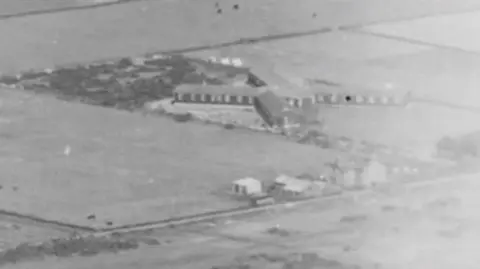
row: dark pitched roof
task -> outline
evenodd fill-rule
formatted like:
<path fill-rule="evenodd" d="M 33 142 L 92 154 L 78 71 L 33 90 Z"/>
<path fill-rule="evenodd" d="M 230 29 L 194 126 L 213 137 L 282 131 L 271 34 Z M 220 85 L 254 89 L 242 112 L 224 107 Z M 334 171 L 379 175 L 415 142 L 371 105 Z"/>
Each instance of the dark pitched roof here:
<path fill-rule="evenodd" d="M 280 117 L 285 110 L 285 109 L 288 105 L 286 103 L 283 99 L 279 97 L 271 91 L 270 90 L 266 90 L 259 93 L 255 98 L 258 103 L 262 105 L 262 109 L 268 110 L 268 113 L 273 117 Z M 259 108 L 258 106 L 257 109 Z"/>
<path fill-rule="evenodd" d="M 276 125 L 284 125 L 284 119 L 286 118 L 290 124 L 303 124 L 307 122 L 306 118 L 302 110 L 298 108 L 293 107 L 286 102 L 283 98 L 278 96 L 274 92 L 269 90 L 265 90 L 260 93 L 255 98 L 254 106 L 257 112 L 262 118 L 265 122 L 271 126 Z"/>

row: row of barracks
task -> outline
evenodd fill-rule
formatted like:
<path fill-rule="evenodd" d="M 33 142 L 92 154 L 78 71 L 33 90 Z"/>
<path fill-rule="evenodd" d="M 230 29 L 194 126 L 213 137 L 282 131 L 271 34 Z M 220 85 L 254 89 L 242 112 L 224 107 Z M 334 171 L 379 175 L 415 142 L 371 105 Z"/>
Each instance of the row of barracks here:
<path fill-rule="evenodd" d="M 174 103 L 210 104 L 234 105 L 245 106 L 252 106 L 254 103 L 254 98 L 259 94 L 259 89 L 248 87 L 214 86 L 205 86 L 183 85 L 175 89 L 174 98 Z M 396 96 L 363 94 L 333 93 L 316 93 L 306 97 L 283 97 L 291 106 L 300 108 L 306 102 L 317 104 L 335 105 L 380 106 L 404 106 L 408 101 L 405 96 Z"/>

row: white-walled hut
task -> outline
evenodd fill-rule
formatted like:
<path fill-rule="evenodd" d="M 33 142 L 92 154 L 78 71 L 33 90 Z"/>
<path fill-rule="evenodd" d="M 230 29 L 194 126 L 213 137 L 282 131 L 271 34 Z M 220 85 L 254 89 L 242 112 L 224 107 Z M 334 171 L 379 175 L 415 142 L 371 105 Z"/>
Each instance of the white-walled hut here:
<path fill-rule="evenodd" d="M 310 180 L 304 180 L 293 177 L 290 177 L 285 175 L 281 175 L 275 179 L 275 184 L 280 185 L 283 193 L 287 193 L 292 195 L 296 195 L 305 194 L 308 190 L 312 188 L 313 184 Z"/>
<path fill-rule="evenodd" d="M 296 179 L 298 180 L 291 181 L 286 185 L 283 188 L 284 191 L 296 195 L 304 194 L 312 187 L 313 183 L 305 180 L 300 180 Z"/>
<path fill-rule="evenodd" d="M 372 158 L 359 163 L 358 162 L 342 167 L 343 175 L 343 180 L 342 184 L 346 187 L 352 187 L 373 186 L 371 185 L 382 183 L 387 181 L 388 173 L 387 167 L 376 159 Z"/>
<path fill-rule="evenodd" d="M 387 166 L 380 162 L 374 157 L 374 158 L 347 162 L 349 161 L 343 161 L 337 160 L 329 164 L 330 171 L 330 176 L 335 178 L 335 183 L 336 183 L 346 188 L 352 188 L 356 187 L 369 186 L 387 181 L 388 173 Z"/>
<path fill-rule="evenodd" d="M 252 195 L 259 194 L 263 192 L 263 186 L 262 182 L 256 179 L 249 177 L 241 179 L 239 179 L 234 181 L 232 185 L 232 190 L 233 194 L 237 195 L 246 196 Z"/>
<path fill-rule="evenodd" d="M 377 160 L 377 159 L 373 158 L 368 161 L 364 167 L 362 174 L 362 178 L 363 178 L 365 183 L 366 182 L 372 184 L 382 183 L 387 181 L 388 177 L 388 171 L 387 166 Z"/>

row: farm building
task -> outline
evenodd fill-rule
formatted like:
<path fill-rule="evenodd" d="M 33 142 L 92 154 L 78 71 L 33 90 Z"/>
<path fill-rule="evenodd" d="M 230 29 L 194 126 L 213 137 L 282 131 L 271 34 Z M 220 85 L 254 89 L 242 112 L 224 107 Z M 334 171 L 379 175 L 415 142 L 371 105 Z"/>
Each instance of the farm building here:
<path fill-rule="evenodd" d="M 306 97 L 302 99 L 301 105 L 301 109 L 305 118 L 306 123 L 319 123 L 318 117 L 319 115 L 319 108 L 318 104 L 315 103 L 315 99 L 310 97 Z"/>
<path fill-rule="evenodd" d="M 281 186 L 283 194 L 295 195 L 294 196 L 308 193 L 308 192 L 316 187 L 320 187 L 318 185 L 309 180 L 304 180 L 284 175 L 281 175 L 275 179 L 275 184 Z"/>
<path fill-rule="evenodd" d="M 385 182 L 387 180 L 388 172 L 387 167 L 383 164 L 379 162 L 375 159 L 371 159 L 363 162 L 341 162 L 338 160 L 332 163 L 328 164 L 329 170 L 327 171 L 326 176 L 331 178 L 338 184 L 348 188 L 364 186 L 369 186 L 373 184 Z"/>
<path fill-rule="evenodd" d="M 302 107 L 303 103 L 302 104 L 303 98 L 293 97 L 284 97 L 285 100 L 290 106 L 298 108 Z"/>
<path fill-rule="evenodd" d="M 382 158 L 383 163 L 386 165 L 389 175 L 396 176 L 417 175 L 420 171 L 428 167 L 428 163 L 426 162 L 397 155 L 387 155 Z"/>
<path fill-rule="evenodd" d="M 240 65 L 232 64 L 239 61 L 232 58 L 229 64 L 225 62 L 228 58 L 216 59 L 220 61 L 212 61 L 212 57 L 208 60 L 204 60 L 192 58 L 191 59 L 192 64 L 198 72 L 212 79 L 218 79 L 227 84 L 234 84 L 247 85 L 253 87 L 259 87 L 266 86 L 266 83 L 256 75 L 252 73 L 251 68 Z"/>
<path fill-rule="evenodd" d="M 298 180 L 297 178 L 284 175 L 279 175 L 275 180 L 275 184 L 284 186 L 285 185 L 286 185 L 293 181 Z"/>
<path fill-rule="evenodd" d="M 274 66 L 265 65 L 264 61 L 260 62 L 262 63 L 258 62 L 251 66 L 251 72 L 261 77 L 264 82 L 271 88 L 276 90 L 289 89 L 296 89 L 292 92 L 296 92 L 298 90 L 296 86 L 289 81 L 284 78 L 286 77 L 278 73 L 277 73 Z"/>
<path fill-rule="evenodd" d="M 252 106 L 254 102 L 254 97 L 258 95 L 259 89 L 245 86 L 241 87 L 236 87 L 221 85 L 223 86 L 199 85 L 179 85 L 174 92 L 174 103 L 209 104 L 236 105 L 241 106 Z"/>
<path fill-rule="evenodd" d="M 405 106 L 410 100 L 410 93 L 398 91 L 389 91 L 387 92 L 378 90 L 364 89 L 360 89 L 356 86 L 350 86 L 350 88 L 355 88 L 354 92 L 347 87 L 338 85 L 334 86 L 323 85 L 319 86 L 317 86 L 312 88 L 314 91 L 312 98 L 314 99 L 316 104 L 343 105 L 366 106 Z"/>
<path fill-rule="evenodd" d="M 280 98 L 271 91 L 264 91 L 255 96 L 254 101 L 254 107 L 257 112 L 264 121 L 270 126 L 278 125 L 278 121 L 284 111 L 288 108 L 286 103 Z"/>
<path fill-rule="evenodd" d="M 232 78 L 239 75 L 244 76 L 250 74 L 250 68 L 217 62 L 209 60 L 205 60 L 201 59 L 191 58 L 190 61 L 199 73 L 205 74 L 209 77 Z"/>
<path fill-rule="evenodd" d="M 288 127 L 304 123 L 305 122 L 305 118 L 303 114 L 300 110 L 295 108 L 291 106 L 278 96 L 270 90 L 265 91 L 261 92 L 254 98 L 254 107 L 257 112 L 260 116 L 265 122 L 267 124 L 272 127 L 275 126 Z"/>
<path fill-rule="evenodd" d="M 354 166 L 353 165 L 349 167 L 343 167 L 343 172 L 341 179 L 338 183 L 344 187 L 347 188 L 352 188 L 356 187 L 363 186 L 363 182 L 362 178 L 363 174 L 363 169 L 362 167 Z"/>
<path fill-rule="evenodd" d="M 283 191 L 295 195 L 305 194 L 312 186 L 312 183 L 307 181 L 301 180 L 295 180 L 297 181 L 292 181 L 283 187 Z"/>
<path fill-rule="evenodd" d="M 262 182 L 256 179 L 252 178 L 245 178 L 234 181 L 232 185 L 232 192 L 237 195 L 241 195 L 244 196 L 258 194 L 262 193 L 263 189 L 263 185 Z"/>
<path fill-rule="evenodd" d="M 370 186 L 374 184 L 385 182 L 387 179 L 387 167 L 381 163 L 375 160 L 370 160 L 363 164 L 352 164 L 351 166 L 343 167 L 343 171 L 344 175 L 343 178 L 343 183 L 345 187 L 366 186 Z"/>
<path fill-rule="evenodd" d="M 312 104 L 316 105 L 320 104 L 326 105 L 351 106 L 405 106 L 409 101 L 409 95 L 397 95 L 374 93 L 360 93 L 338 92 L 317 92 L 313 92 L 305 97 L 289 96 L 281 97 L 291 106 L 297 108 L 303 108 Z"/>
<path fill-rule="evenodd" d="M 373 184 L 386 182 L 387 180 L 388 171 L 386 166 L 375 159 L 371 159 L 364 167 L 362 174 L 362 183 L 367 184 Z"/>

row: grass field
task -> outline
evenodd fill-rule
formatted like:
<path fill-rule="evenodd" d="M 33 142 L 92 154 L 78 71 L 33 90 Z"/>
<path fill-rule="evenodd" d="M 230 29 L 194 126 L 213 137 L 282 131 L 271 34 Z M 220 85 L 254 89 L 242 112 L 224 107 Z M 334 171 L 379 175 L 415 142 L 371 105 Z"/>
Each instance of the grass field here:
<path fill-rule="evenodd" d="M 466 38 L 476 31 L 469 25 L 475 25 L 474 20 L 479 18 L 479 13 L 472 12 L 467 14 L 435 17 L 395 23 L 382 23 L 372 26 L 345 31 L 336 31 L 323 34 L 249 45 L 217 49 L 190 53 L 190 55 L 205 58 L 211 55 L 219 56 L 242 57 L 245 63 L 254 66 L 254 70 L 261 78 L 264 74 L 267 82 L 276 83 L 277 78 L 281 77 L 293 85 L 303 87 L 312 87 L 308 82 L 314 79 L 341 84 L 351 92 L 360 92 L 368 90 L 374 90 L 388 94 L 412 92 L 414 96 L 469 106 L 477 107 L 478 93 L 475 86 L 479 83 L 475 71 L 480 67 L 480 56 L 475 50 L 476 40 Z M 433 35 L 426 34 L 433 28 L 440 33 Z M 300 89 L 294 87 L 290 94 L 299 94 Z M 451 25 L 453 30 L 445 29 L 444 24 Z M 288 84 L 278 80 L 281 86 Z M 385 38 L 385 34 L 392 37 Z M 419 42 L 408 41 L 412 39 Z"/>
<path fill-rule="evenodd" d="M 1 162 L 3 194 L 0 198 L 2 208 L 26 214 L 33 214 L 45 218 L 84 225 L 105 226 L 105 221 L 112 220 L 116 226 L 156 220 L 233 206 L 235 203 L 214 194 L 228 188 L 233 179 L 249 176 L 272 180 L 280 172 L 298 174 L 304 172 L 318 171 L 324 161 L 330 161 L 330 154 L 317 148 L 297 145 L 280 138 L 243 131 L 229 131 L 213 126 L 177 123 L 167 118 L 145 117 L 141 115 L 59 101 L 45 97 L 12 92 L 3 90 L 2 95 L 2 128 L 0 136 L 3 142 Z M 97 221 L 89 221 L 85 218 L 90 214 L 97 214 Z M 67 157 L 64 153 L 67 146 L 72 150 Z M 18 191 L 12 191 L 12 187 L 18 187 Z"/>
<path fill-rule="evenodd" d="M 95 0 L 70 0 L 66 1 L 62 0 L 24 0 L 20 1 L 8 0 L 1 0 L 0 3 L 2 7 L 0 14 L 0 18 L 35 12 L 40 12 L 70 8 L 89 6 L 95 4 Z"/>
<path fill-rule="evenodd" d="M 149 235 L 170 240 L 170 244 L 144 248 L 118 256 L 102 255 L 90 258 L 53 259 L 40 263 L 23 263 L 21 268 L 99 268 L 150 268 L 160 263 L 171 268 L 210 268 L 215 265 L 224 268 L 243 268 L 238 265 L 242 263 L 250 264 L 252 268 L 282 268 L 283 263 L 281 258 L 292 253 L 316 253 L 330 263 L 326 263 L 323 268 L 353 268 L 346 265 L 354 265 L 369 269 L 380 268 L 394 269 L 407 267 L 415 269 L 430 268 L 476 268 L 478 260 L 475 250 L 479 216 L 475 209 L 478 205 L 478 185 L 477 176 L 413 189 L 380 190 L 371 195 L 314 204 L 277 211 L 272 211 L 268 214 L 247 219 L 220 223 L 214 228 L 193 226 L 177 230 L 183 234 L 175 236 L 175 231 L 159 231 Z M 275 226 L 282 230 L 284 235 L 267 232 Z M 257 258 L 262 257 L 276 257 L 277 262 L 268 262 Z M 4 268 L 20 268 L 19 266 L 8 266 Z M 250 258 L 256 255 L 257 259 Z"/>
<path fill-rule="evenodd" d="M 371 63 L 376 66 L 384 66 L 398 73 L 408 69 L 412 76 L 413 80 L 403 79 L 403 85 L 419 91 L 424 95 L 439 99 L 450 99 L 455 102 L 473 106 L 476 105 L 479 96 L 476 87 L 478 79 L 475 73 L 480 64 L 480 45 L 477 38 L 472 37 L 477 30 L 476 23 L 480 17 L 480 13 L 474 11 L 465 14 L 449 15 L 419 19 L 404 22 L 381 24 L 360 29 L 365 35 L 378 36 L 388 40 L 395 40 L 401 43 L 422 45 L 430 48 L 430 50 L 425 50 L 405 55 L 394 56 L 390 58 L 376 60 Z"/>
<path fill-rule="evenodd" d="M 410 150 L 421 156 L 426 153 L 433 153 L 436 142 L 445 135 L 451 135 L 453 136 L 474 131 L 478 129 L 478 125 L 474 123 L 480 119 L 480 115 L 474 113 L 454 110 L 446 108 L 442 108 L 419 104 L 421 105 L 413 105 L 405 109 L 392 108 L 386 109 L 367 108 L 367 109 L 346 108 L 336 109 L 323 109 L 320 117 L 324 119 L 326 123 L 328 132 L 338 135 L 345 135 L 354 137 L 359 140 L 374 141 L 374 142 Z"/>
<path fill-rule="evenodd" d="M 358 27 L 320 35 L 211 51 L 215 54 L 241 54 L 255 64 L 263 64 L 294 82 L 306 78 L 324 78 L 363 88 L 385 88 L 387 82 L 399 90 L 408 89 L 420 94 L 435 94 L 444 99 L 460 94 L 457 88 L 462 88 L 465 101 L 473 101 L 476 81 L 473 71 L 478 65 L 476 56 L 441 46 L 455 46 L 471 51 L 475 44 L 448 43 L 450 35 L 426 36 L 426 28 L 442 28 L 442 21 L 380 23 L 389 20 L 480 8 L 478 1 L 464 0 L 455 2 L 418 0 L 306 1 L 300 4 L 290 1 L 219 1 L 223 11 L 221 15 L 216 13 L 213 1 L 180 0 L 176 1 L 145 1 L 95 9 L 19 18 L 0 21 L 0 43 L 0 72 L 10 73 L 31 68 L 43 68 L 61 64 L 140 54 L 151 51 L 194 50 L 244 38 L 280 35 L 342 25 Z M 243 131 L 231 131 L 212 126 L 176 123 L 166 118 L 147 117 L 137 114 L 65 102 L 23 92 L 0 90 L 0 153 L 1 188 L 0 202 L 5 209 L 87 226 L 104 227 L 109 220 L 117 226 L 233 206 L 237 204 L 215 194 L 229 187 L 232 180 L 247 176 L 269 179 L 281 173 L 317 172 L 324 161 L 331 161 L 337 153 L 295 144 L 275 137 Z M 322 114 L 331 133 L 416 148 L 429 148 L 435 139 L 446 133 L 464 132 L 476 129 L 479 116 L 430 107 L 413 106 L 405 110 L 323 109 Z M 322 225 L 327 218 L 334 223 L 338 216 L 308 208 L 296 215 L 259 220 L 254 226 L 263 228 L 275 222 L 298 230 L 317 241 L 341 240 L 323 248 L 302 240 L 305 248 L 317 248 L 335 258 L 361 262 L 393 263 L 403 259 L 381 241 L 381 230 L 388 230 L 390 240 L 404 240 L 401 248 L 408 249 L 419 234 L 411 233 L 392 235 L 388 229 L 392 222 L 382 222 L 385 214 L 375 213 L 359 229 L 361 236 L 350 238 L 351 227 L 345 227 L 347 235 L 336 230 L 335 238 L 318 236 L 308 227 L 293 223 L 291 219 L 303 218 L 305 223 Z M 149 249 L 113 258 L 104 256 L 90 259 L 85 267 L 150 267 L 162 260 L 172 268 L 207 265 L 221 252 L 227 259 L 266 244 L 262 241 L 252 243 L 224 241 L 223 236 L 245 239 L 238 231 L 252 231 L 251 223 L 224 230 L 222 234 L 199 251 L 198 244 L 183 245 L 184 252 L 173 253 L 175 248 L 161 249 L 165 256 L 158 255 L 158 249 Z M 471 36 L 474 29 L 465 29 L 465 25 L 476 21 L 476 12 L 447 19 L 447 24 L 456 24 L 458 32 Z M 402 230 L 416 230 L 403 219 L 417 223 L 417 214 L 406 213 L 395 220 Z M 347 241 L 357 243 L 367 241 L 364 249 L 336 256 Z M 79 261 L 75 259 L 52 264 L 48 262 L 24 265 L 64 268 Z M 295 239 L 285 246 L 269 241 L 266 245 L 274 250 L 300 247 Z M 379 37 L 381 33 L 411 39 L 420 39 L 424 42 L 406 42 L 393 38 Z M 365 210 L 369 215 L 371 208 L 338 208 L 338 214 L 351 210 Z M 392 261 L 379 261 L 378 249 L 383 249 L 382 257 L 391 257 Z M 96 214 L 96 221 L 86 220 L 88 214 Z M 24 8 L 12 5 L 11 14 Z M 314 214 L 322 220 L 303 217 Z M 232 10 L 233 4 L 239 4 L 239 11 Z M 427 225 L 436 225 L 428 218 Z M 409 28 L 418 29 L 413 35 Z M 51 232 L 38 232 L 47 236 Z"/>
<path fill-rule="evenodd" d="M 336 1 L 303 1 L 301 6 L 289 1 L 262 1 L 246 0 L 240 1 L 226 0 L 218 1 L 225 11 L 220 15 L 216 13 L 213 0 L 203 1 L 179 0 L 177 1 L 141 1 L 102 8 L 11 19 L 0 22 L 0 35 L 9 37 L 0 40 L 2 51 L 0 55 L 0 72 L 14 72 L 31 68 L 43 68 L 59 64 L 81 61 L 85 62 L 105 58 L 142 54 L 149 51 L 167 51 L 213 45 L 240 39 L 307 31 L 330 26 L 359 24 L 434 14 L 441 12 L 451 12 L 474 9 L 480 7 L 479 1 L 465 0 L 453 2 L 446 0 L 437 1 L 417 0 L 401 1 L 388 0 Z M 239 11 L 232 10 L 233 4 L 239 4 Z M 317 13 L 316 18 L 312 18 L 313 11 Z"/>
<path fill-rule="evenodd" d="M 4 250 L 9 248 L 16 247 L 20 243 L 37 242 L 41 242 L 48 239 L 53 238 L 57 238 L 65 236 L 69 234 L 67 230 L 60 230 L 52 229 L 46 226 L 42 227 L 38 225 L 32 224 L 26 224 L 21 222 L 15 221 L 12 219 L 1 215 L 0 220 L 0 250 Z"/>
<path fill-rule="evenodd" d="M 266 218 L 258 222 L 234 224 L 221 234 L 241 237 L 284 246 L 289 249 L 317 252 L 325 257 L 348 264 L 354 263 L 365 268 L 374 268 L 375 264 L 383 268 L 432 268 L 451 268 L 457 266 L 464 268 L 474 268 L 478 259 L 472 250 L 476 244 L 474 238 L 478 233 L 478 214 L 473 212 L 478 202 L 475 193 L 479 188 L 474 176 L 467 180 L 463 180 L 405 191 L 396 190 L 362 198 L 336 206 L 329 205 L 328 209 L 318 211 L 318 205 L 292 210 L 292 215 L 284 214 L 277 217 Z M 276 225 L 290 232 L 289 239 L 272 238 L 264 233 L 267 229 Z"/>

